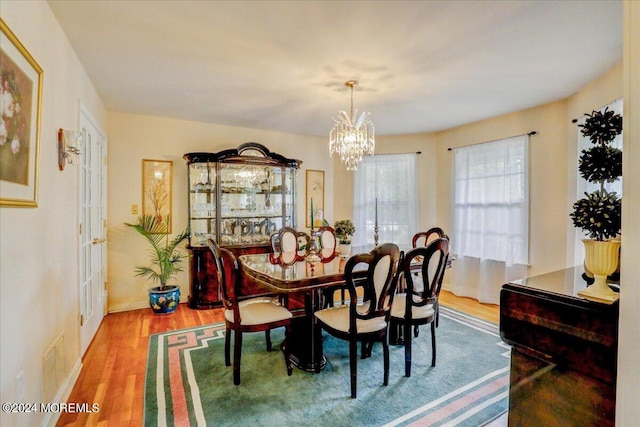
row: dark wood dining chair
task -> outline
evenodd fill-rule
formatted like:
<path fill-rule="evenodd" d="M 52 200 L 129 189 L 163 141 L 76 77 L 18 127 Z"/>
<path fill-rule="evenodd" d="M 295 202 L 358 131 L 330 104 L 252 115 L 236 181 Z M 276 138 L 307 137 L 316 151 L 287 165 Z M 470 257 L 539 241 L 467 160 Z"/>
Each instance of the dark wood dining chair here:
<path fill-rule="evenodd" d="M 439 238 L 443 238 L 450 239 L 446 233 L 442 228 L 438 227 L 432 227 L 426 231 L 417 233 L 413 236 L 412 241 L 412 245 L 414 248 L 422 246 L 426 246 L 433 241 Z M 439 325 L 439 306 L 437 303 L 435 307 L 436 313 L 436 320 L 435 324 L 437 328 Z M 419 332 L 419 328 L 417 324 L 414 328 L 414 336 L 418 338 Z"/>
<path fill-rule="evenodd" d="M 241 300 L 238 299 L 238 292 L 241 284 L 238 263 L 236 257 L 229 250 L 219 247 L 214 240 L 209 239 L 208 244 L 213 256 L 217 271 L 218 281 L 222 290 L 226 331 L 225 338 L 225 365 L 230 367 L 230 347 L 232 330 L 234 337 L 233 380 L 235 385 L 240 384 L 240 368 L 242 345 L 242 333 L 247 332 L 258 332 L 265 331 L 267 342 L 267 350 L 271 351 L 272 347 L 269 330 L 281 327 L 285 327 L 285 339 L 282 345 L 288 375 L 292 375 L 292 365 L 290 359 L 288 340 L 291 334 L 292 313 L 269 297 L 258 297 Z"/>
<path fill-rule="evenodd" d="M 404 280 L 405 286 L 404 292 L 395 294 L 391 311 L 391 324 L 398 323 L 404 330 L 405 366 L 405 376 L 410 377 L 411 371 L 412 343 L 411 330 L 412 326 L 431 324 L 432 360 L 432 366 L 436 365 L 436 347 L 435 324 L 438 313 L 436 309 L 449 253 L 449 241 L 445 238 L 438 238 L 425 247 L 419 247 L 412 249 L 406 253 L 400 263 L 399 276 Z M 416 261 L 420 263 L 420 275 L 414 275 Z"/>
<path fill-rule="evenodd" d="M 280 252 L 297 252 L 300 256 L 305 254 L 310 241 L 310 236 L 304 232 L 298 231 L 291 227 L 283 227 L 270 235 L 270 239 L 273 252 L 277 253 Z"/>
<path fill-rule="evenodd" d="M 422 246 L 426 246 L 434 240 L 440 238 L 445 238 L 450 239 L 446 233 L 442 228 L 438 227 L 433 227 L 425 231 L 416 233 L 412 239 L 412 244 L 413 248 Z"/>
<path fill-rule="evenodd" d="M 392 243 L 386 243 L 375 248 L 369 253 L 356 254 L 349 259 L 345 266 L 345 279 L 350 298 L 349 304 L 319 310 L 314 313 L 318 325 L 330 334 L 338 338 L 349 342 L 349 350 L 351 389 L 351 397 L 356 399 L 357 385 L 357 343 L 362 342 L 362 358 L 371 357 L 371 348 L 374 342 L 382 341 L 384 364 L 384 386 L 388 385 L 389 371 L 389 348 L 387 331 L 391 307 L 394 296 L 397 277 L 396 273 L 400 255 L 399 247 Z M 367 264 L 366 277 L 357 279 L 354 270 L 357 265 L 362 263 Z M 357 286 L 362 286 L 364 290 L 362 300 L 358 302 Z"/>
<path fill-rule="evenodd" d="M 323 226 L 317 229 L 316 235 L 318 236 L 321 249 L 330 250 L 336 251 L 337 247 L 338 241 L 336 237 L 334 228 L 330 226 Z"/>
<path fill-rule="evenodd" d="M 333 227 L 329 226 L 321 226 L 313 233 L 318 237 L 319 245 L 324 257 L 328 257 L 329 254 L 335 254 L 338 245 L 338 241 Z M 339 290 L 341 293 L 341 300 L 344 304 L 345 298 L 345 287 L 342 285 L 325 288 L 322 292 L 323 298 L 322 307 L 329 307 L 334 305 L 334 299 L 335 292 Z"/>

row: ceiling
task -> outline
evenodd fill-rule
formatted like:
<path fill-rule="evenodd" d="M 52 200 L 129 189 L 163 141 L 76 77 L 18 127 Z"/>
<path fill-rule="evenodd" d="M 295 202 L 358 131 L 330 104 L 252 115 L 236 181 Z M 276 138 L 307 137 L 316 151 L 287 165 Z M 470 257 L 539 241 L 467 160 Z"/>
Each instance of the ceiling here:
<path fill-rule="evenodd" d="M 108 110 L 327 137 L 339 110 L 349 110 L 350 94 L 344 83 L 352 78 L 360 82 L 354 93 L 354 108 L 370 112 L 378 135 L 432 132 L 565 98 L 622 60 L 622 1 L 189 1 L 76 1 L 48 0 L 51 7 Z"/>

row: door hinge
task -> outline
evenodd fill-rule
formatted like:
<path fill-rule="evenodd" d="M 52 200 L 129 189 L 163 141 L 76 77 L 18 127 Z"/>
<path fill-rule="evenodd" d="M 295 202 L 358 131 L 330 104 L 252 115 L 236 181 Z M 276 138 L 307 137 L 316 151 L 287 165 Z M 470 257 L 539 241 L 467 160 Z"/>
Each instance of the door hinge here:
<path fill-rule="evenodd" d="M 79 235 L 82 235 L 82 224 L 83 223 L 79 224 Z"/>
<path fill-rule="evenodd" d="M 80 326 L 83 326 L 84 324 L 84 315 L 81 315 L 80 318 Z"/>

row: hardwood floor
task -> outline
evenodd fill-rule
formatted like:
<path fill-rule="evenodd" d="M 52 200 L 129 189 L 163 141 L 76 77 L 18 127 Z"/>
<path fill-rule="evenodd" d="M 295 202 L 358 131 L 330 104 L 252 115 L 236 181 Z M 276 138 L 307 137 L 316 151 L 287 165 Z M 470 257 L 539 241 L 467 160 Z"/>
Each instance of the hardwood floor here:
<path fill-rule="evenodd" d="M 109 314 L 105 318 L 83 359 L 83 368 L 69 398 L 69 402 L 99 404 L 101 411 L 94 413 L 62 413 L 56 426 L 101 426 L 126 426 L 137 427 L 142 425 L 144 382 L 148 343 L 150 334 L 223 321 L 222 309 L 208 310 L 193 310 L 182 304 L 176 313 L 166 316 L 155 316 L 150 309 L 145 309 Z M 442 305 L 498 324 L 499 310 L 498 306 L 481 304 L 472 299 L 458 297 L 444 290 L 439 297 Z"/>

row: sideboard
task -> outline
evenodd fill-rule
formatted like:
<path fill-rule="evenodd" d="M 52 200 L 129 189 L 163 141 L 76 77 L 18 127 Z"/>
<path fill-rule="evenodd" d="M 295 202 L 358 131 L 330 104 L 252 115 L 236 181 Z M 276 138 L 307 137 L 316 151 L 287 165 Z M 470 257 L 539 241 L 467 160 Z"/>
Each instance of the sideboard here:
<path fill-rule="evenodd" d="M 500 333 L 503 340 L 512 346 L 509 400 L 509 426 L 615 426 L 615 414 L 619 303 L 607 304 L 587 300 L 577 295 L 578 291 L 586 287 L 586 282 L 582 279 L 583 267 L 575 267 L 505 284 L 502 288 L 500 302 Z"/>

